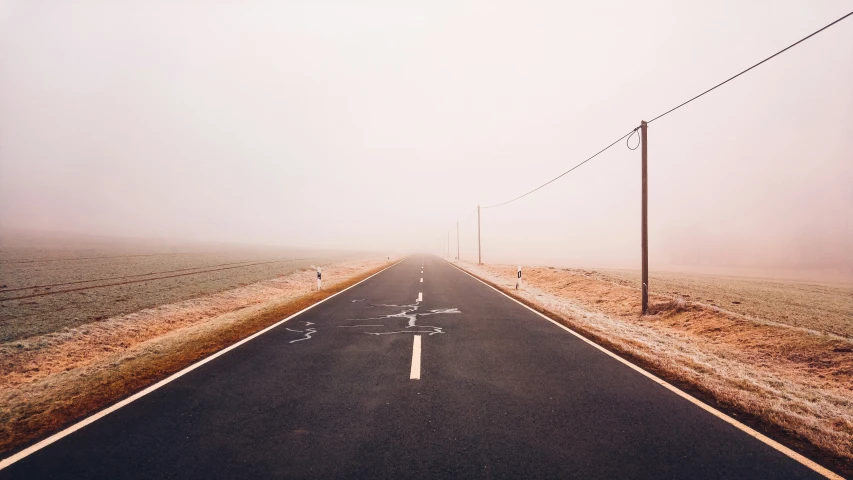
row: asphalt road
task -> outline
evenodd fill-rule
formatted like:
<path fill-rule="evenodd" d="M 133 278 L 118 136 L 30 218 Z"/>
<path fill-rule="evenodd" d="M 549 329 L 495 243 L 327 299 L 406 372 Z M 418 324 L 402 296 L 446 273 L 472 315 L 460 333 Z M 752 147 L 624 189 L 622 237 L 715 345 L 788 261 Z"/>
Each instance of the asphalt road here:
<path fill-rule="evenodd" d="M 145 478 L 732 478 L 822 478 L 818 474 L 700 408 L 435 257 L 414 256 L 401 263 L 223 355 L 155 391 L 0 471 L 0 478 Z"/>

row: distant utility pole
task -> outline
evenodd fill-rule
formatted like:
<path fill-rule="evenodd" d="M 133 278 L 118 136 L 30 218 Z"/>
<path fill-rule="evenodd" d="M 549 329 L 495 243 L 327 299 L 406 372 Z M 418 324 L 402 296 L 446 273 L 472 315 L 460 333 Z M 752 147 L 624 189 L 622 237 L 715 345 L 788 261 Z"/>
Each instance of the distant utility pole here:
<path fill-rule="evenodd" d="M 461 260 L 460 257 L 460 248 L 459 227 L 459 223 L 457 220 L 457 260 Z"/>
<path fill-rule="evenodd" d="M 450 255 L 450 241 L 449 239 L 450 235 L 450 231 L 448 231 L 447 234 L 447 256 L 449 259 Z"/>
<path fill-rule="evenodd" d="M 642 314 L 645 315 L 648 311 L 648 217 L 647 210 L 648 196 L 647 173 L 648 145 L 647 138 L 647 121 L 641 121 L 642 163 L 642 208 L 641 219 L 642 224 L 641 228 L 642 262 L 642 269 L 641 273 L 642 281 Z"/>
<path fill-rule="evenodd" d="M 481 245 L 481 241 L 480 212 L 481 208 L 478 204 L 477 210 L 478 220 L 478 264 L 482 266 Z"/>

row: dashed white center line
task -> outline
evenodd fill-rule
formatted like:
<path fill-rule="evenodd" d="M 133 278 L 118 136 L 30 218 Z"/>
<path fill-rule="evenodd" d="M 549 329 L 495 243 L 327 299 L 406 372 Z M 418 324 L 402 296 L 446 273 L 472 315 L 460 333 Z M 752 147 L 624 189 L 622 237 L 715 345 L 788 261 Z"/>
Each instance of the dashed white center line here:
<path fill-rule="evenodd" d="M 421 367 L 421 335 L 414 335 L 413 350 L 412 362 L 411 366 L 410 379 L 420 379 Z"/>
<path fill-rule="evenodd" d="M 422 296 L 422 292 L 419 292 L 417 300 L 417 302 L 421 302 L 423 297 Z"/>
<path fill-rule="evenodd" d="M 420 278 L 420 282 L 422 283 L 423 282 L 423 278 Z"/>

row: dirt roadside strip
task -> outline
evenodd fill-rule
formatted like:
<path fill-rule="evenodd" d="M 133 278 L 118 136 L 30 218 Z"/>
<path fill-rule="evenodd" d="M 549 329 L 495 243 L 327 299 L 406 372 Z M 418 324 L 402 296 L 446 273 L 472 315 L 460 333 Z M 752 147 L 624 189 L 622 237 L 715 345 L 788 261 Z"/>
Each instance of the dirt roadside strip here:
<path fill-rule="evenodd" d="M 399 259 L 381 258 L 324 264 L 324 290 L 316 291 L 315 271 L 306 269 L 239 288 L 62 330 L 58 332 L 0 344 L 0 453 L 5 457 L 28 446 L 37 440 L 132 394 L 299 311 L 335 294 L 382 270 Z"/>
<path fill-rule="evenodd" d="M 852 340 L 777 324 L 770 324 L 669 296 L 650 295 L 651 316 L 639 316 L 639 294 L 632 288 L 602 279 L 599 275 L 582 276 L 576 272 L 540 267 L 524 269 L 524 289 L 515 291 L 516 266 L 480 265 L 462 262 L 455 265 L 505 293 L 649 371 L 714 407 L 841 474 L 853 478 L 853 361 Z"/>

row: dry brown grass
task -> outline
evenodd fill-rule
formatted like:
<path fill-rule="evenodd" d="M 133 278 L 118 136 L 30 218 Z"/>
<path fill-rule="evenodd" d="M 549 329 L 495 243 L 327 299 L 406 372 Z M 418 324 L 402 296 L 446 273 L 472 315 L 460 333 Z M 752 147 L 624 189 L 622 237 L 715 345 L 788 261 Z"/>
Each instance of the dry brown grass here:
<path fill-rule="evenodd" d="M 680 296 L 651 295 L 649 316 L 640 316 L 640 296 L 636 288 L 595 272 L 532 268 L 525 269 L 525 290 L 514 292 L 515 267 L 507 266 L 463 264 L 465 269 L 614 350 L 630 357 L 660 374 L 712 397 L 719 405 L 748 415 L 773 431 L 782 431 L 801 446 L 804 441 L 826 454 L 833 464 L 849 472 L 853 462 L 853 341 L 848 338 L 788 325 L 776 318 L 757 318 L 690 301 Z"/>
<path fill-rule="evenodd" d="M 692 302 L 717 308 L 757 319 L 770 320 L 774 322 L 853 339 L 853 287 L 849 284 L 820 284 L 789 280 L 777 280 L 663 272 L 652 272 L 649 280 L 656 293 L 682 297 Z M 606 270 L 595 272 L 568 270 L 575 275 L 587 275 L 639 289 L 640 284 L 638 272 L 626 270 Z"/>
<path fill-rule="evenodd" d="M 27 339 L 0 344 L 0 453 L 15 449 L 119 400 L 183 368 L 369 276 L 387 266 L 387 261 L 378 260 L 354 261 L 330 265 L 324 268 L 325 281 L 323 291 L 315 291 L 314 272 L 306 270 L 209 296 L 168 305 Z"/>

